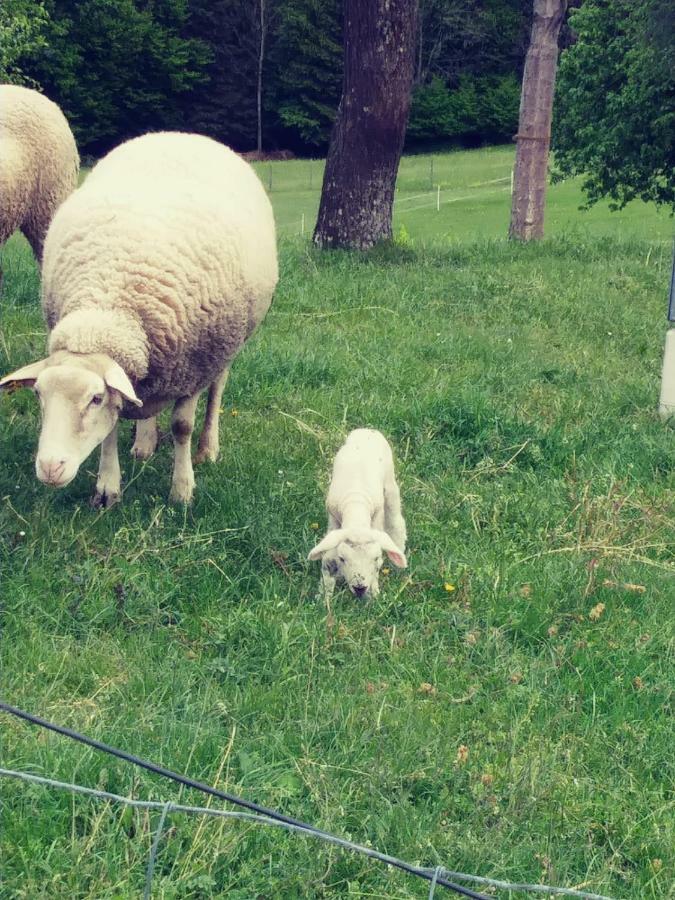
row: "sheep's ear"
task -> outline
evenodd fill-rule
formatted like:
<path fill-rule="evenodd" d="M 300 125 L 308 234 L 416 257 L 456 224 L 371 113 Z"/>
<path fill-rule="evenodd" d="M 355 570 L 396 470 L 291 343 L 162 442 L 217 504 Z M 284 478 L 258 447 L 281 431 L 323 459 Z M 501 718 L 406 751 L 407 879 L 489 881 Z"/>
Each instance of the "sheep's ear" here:
<path fill-rule="evenodd" d="M 405 568 L 407 565 L 406 557 L 403 551 L 398 547 L 387 533 L 383 531 L 377 531 L 377 538 L 383 549 L 387 554 L 392 563 L 399 568 Z"/>
<path fill-rule="evenodd" d="M 137 396 L 132 385 L 130 380 L 127 375 L 119 364 L 111 360 L 107 367 L 103 377 L 107 387 L 117 391 L 128 401 L 139 407 L 143 405 L 141 400 Z"/>
<path fill-rule="evenodd" d="M 33 387 L 38 376 L 47 365 L 47 360 L 44 359 L 39 361 L 29 364 L 0 379 L 0 390 L 12 391 L 22 387 L 29 388 Z"/>
<path fill-rule="evenodd" d="M 345 538 L 345 531 L 342 529 L 337 529 L 329 532 L 310 552 L 308 556 L 308 560 L 316 560 L 322 557 L 328 551 L 335 548 Z"/>

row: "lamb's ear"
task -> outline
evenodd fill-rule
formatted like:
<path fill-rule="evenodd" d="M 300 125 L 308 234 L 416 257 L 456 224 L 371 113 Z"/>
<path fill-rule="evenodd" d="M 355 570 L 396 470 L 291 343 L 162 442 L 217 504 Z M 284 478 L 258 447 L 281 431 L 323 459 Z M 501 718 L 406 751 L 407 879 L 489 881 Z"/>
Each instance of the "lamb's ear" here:
<path fill-rule="evenodd" d="M 137 396 L 132 385 L 130 380 L 127 375 L 119 364 L 111 360 L 107 367 L 103 377 L 107 387 L 111 388 L 117 391 L 128 401 L 139 407 L 143 405 L 141 400 Z"/>
<path fill-rule="evenodd" d="M 29 364 L 0 379 L 0 390 L 6 390 L 11 391 L 22 387 L 29 388 L 33 387 L 38 376 L 47 365 L 47 359 L 42 360 Z"/>
<path fill-rule="evenodd" d="M 342 529 L 337 529 L 329 532 L 310 552 L 308 556 L 308 560 L 316 560 L 322 557 L 328 551 L 335 548 L 345 537 L 345 531 Z"/>
<path fill-rule="evenodd" d="M 392 563 L 399 568 L 405 568 L 407 565 L 406 557 L 403 551 L 398 547 L 387 533 L 383 531 L 377 531 L 377 538 L 383 549 L 387 554 Z"/>

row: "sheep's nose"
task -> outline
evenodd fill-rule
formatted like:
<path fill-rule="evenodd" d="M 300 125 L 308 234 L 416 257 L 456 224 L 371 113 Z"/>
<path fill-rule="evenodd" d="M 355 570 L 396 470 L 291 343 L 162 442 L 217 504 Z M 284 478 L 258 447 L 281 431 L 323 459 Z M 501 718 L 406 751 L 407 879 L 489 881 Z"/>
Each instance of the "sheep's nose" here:
<path fill-rule="evenodd" d="M 51 458 L 47 459 L 38 459 L 38 476 L 43 482 L 53 484 L 58 484 L 64 472 L 66 461 L 65 459 L 58 459 Z"/>
<path fill-rule="evenodd" d="M 358 584 L 353 587 L 354 595 L 360 598 L 363 597 L 366 593 L 368 589 L 366 585 Z"/>

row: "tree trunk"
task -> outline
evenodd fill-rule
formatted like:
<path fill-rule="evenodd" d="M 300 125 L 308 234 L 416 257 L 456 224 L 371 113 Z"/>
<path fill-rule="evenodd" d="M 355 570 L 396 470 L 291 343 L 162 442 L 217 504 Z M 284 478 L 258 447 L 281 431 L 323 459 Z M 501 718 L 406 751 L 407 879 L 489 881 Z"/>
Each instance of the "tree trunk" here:
<path fill-rule="evenodd" d="M 417 9 L 417 0 L 344 0 L 344 74 L 342 95 L 331 137 L 314 240 L 319 246 L 365 249 L 392 235 L 391 223 L 395 184 L 409 112 L 414 65 Z"/>
<path fill-rule="evenodd" d="M 260 37 L 257 76 L 257 150 L 259 154 L 262 152 L 262 92 L 266 29 L 265 14 L 265 0 L 259 0 L 260 8 Z"/>
<path fill-rule="evenodd" d="M 534 0 L 534 16 L 529 47 L 525 63 L 522 85 L 513 190 L 509 237 L 513 239 L 529 240 L 543 237 L 548 158 L 553 99 L 558 55 L 558 38 L 567 8 L 567 0 Z"/>

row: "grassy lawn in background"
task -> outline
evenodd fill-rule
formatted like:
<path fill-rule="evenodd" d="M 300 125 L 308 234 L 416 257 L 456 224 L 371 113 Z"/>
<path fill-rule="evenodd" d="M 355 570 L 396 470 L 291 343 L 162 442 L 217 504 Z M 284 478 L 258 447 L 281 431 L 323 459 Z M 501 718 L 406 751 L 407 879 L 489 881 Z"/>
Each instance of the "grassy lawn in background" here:
<path fill-rule="evenodd" d="M 504 242 L 509 192 L 398 215 L 399 242 L 364 255 L 322 253 L 280 230 L 281 279 L 272 310 L 234 366 L 223 404 L 220 462 L 197 471 L 196 501 L 189 510 L 167 507 L 172 453 L 167 441 L 147 464 L 130 460 L 131 426 L 122 426 L 121 456 L 126 488 L 122 504 L 100 514 L 87 507 L 98 459 L 91 457 L 70 487 L 55 493 L 35 480 L 33 463 L 39 424 L 35 399 L 26 391 L 0 397 L 0 694 L 7 701 L 219 787 L 411 861 L 510 880 L 574 886 L 619 898 L 672 897 L 672 664 L 674 564 L 675 434 L 656 415 L 671 255 L 669 218 L 637 205 L 613 218 L 601 209 L 578 214 L 579 187 L 569 183 L 551 190 L 549 240 L 526 247 Z M 153 895 L 166 898 L 427 898 L 429 885 L 369 861 L 280 830 L 171 814 L 158 851 Z M 128 898 L 141 896 L 157 816 L 12 781 L 0 780 L 1 898 Z M 410 540 L 410 569 L 384 573 L 379 600 L 363 604 L 341 593 L 329 609 L 315 598 L 320 568 L 305 556 L 326 525 L 323 500 L 333 455 L 349 429 L 364 424 L 382 429 L 394 446 Z M 3 715 L 0 765 L 128 795 L 202 805 L 206 798 Z M 16 235 L 5 248 L 0 351 L 2 373 L 42 354 L 44 343 L 37 274 L 26 243 Z M 512 150 L 498 149 L 435 158 L 459 195 L 473 183 L 509 175 Z M 302 161 L 274 164 L 272 196 L 280 220 L 305 208 Z M 401 167 L 408 195 L 424 192 L 430 160 L 415 156 Z"/>
<path fill-rule="evenodd" d="M 420 241 L 448 240 L 461 243 L 474 238 L 503 238 L 507 235 L 510 215 L 510 180 L 515 154 L 514 146 L 501 146 L 472 151 L 458 151 L 444 154 L 405 156 L 400 166 L 394 210 L 394 233 L 403 230 Z M 573 234 L 579 237 L 605 235 L 640 238 L 648 241 L 673 240 L 673 219 L 668 213 L 641 203 L 633 203 L 619 213 L 612 213 L 606 203 L 601 203 L 586 211 L 579 210 L 584 201 L 579 178 L 549 187 L 546 218 L 546 235 Z M 303 214 L 305 233 L 311 234 L 318 210 L 323 164 L 322 160 L 295 160 L 287 162 L 257 163 L 255 167 L 270 193 L 281 235 L 300 234 Z M 440 208 L 437 212 L 437 186 L 441 184 Z"/>

